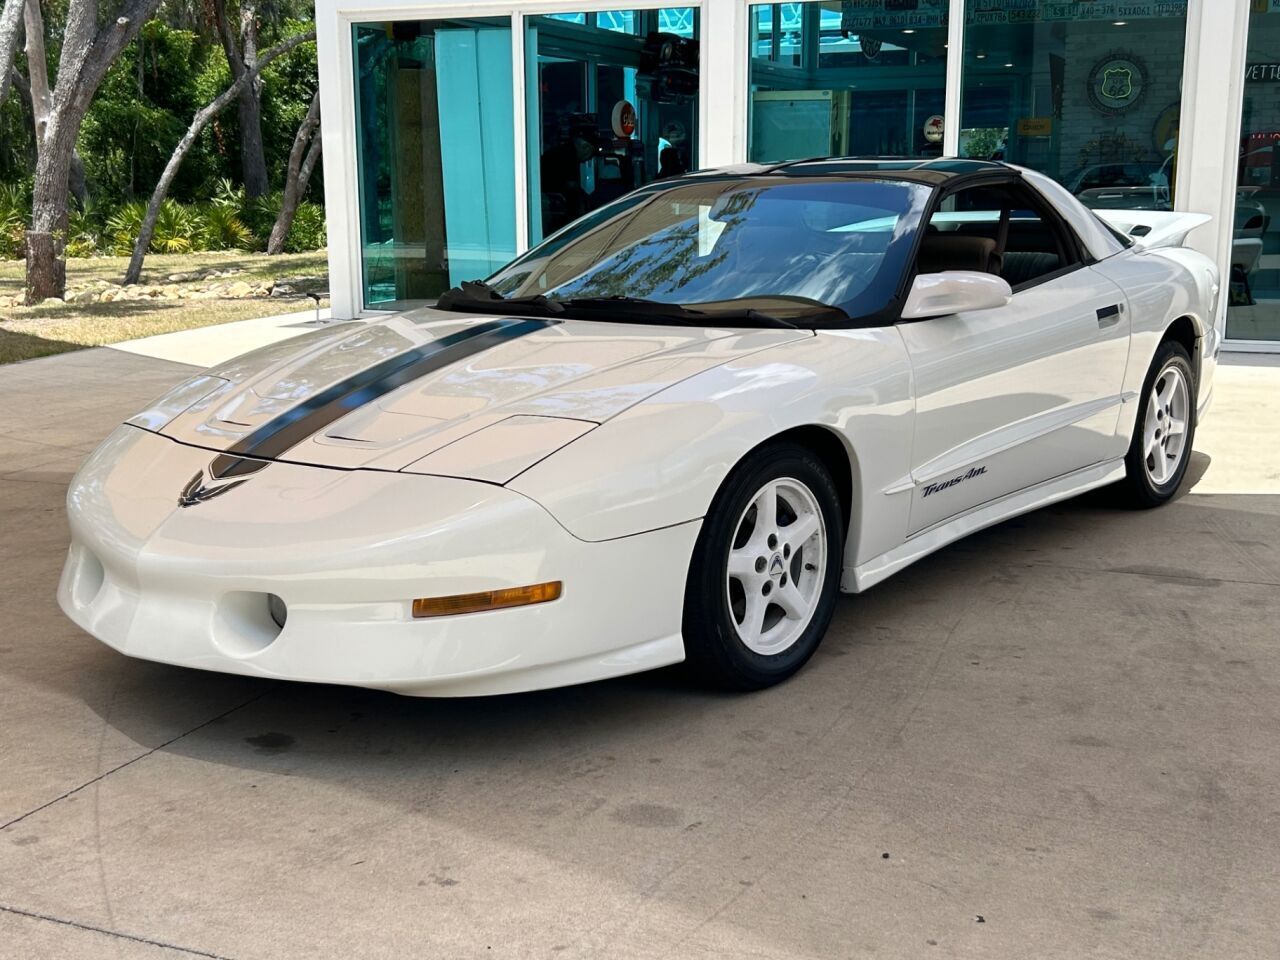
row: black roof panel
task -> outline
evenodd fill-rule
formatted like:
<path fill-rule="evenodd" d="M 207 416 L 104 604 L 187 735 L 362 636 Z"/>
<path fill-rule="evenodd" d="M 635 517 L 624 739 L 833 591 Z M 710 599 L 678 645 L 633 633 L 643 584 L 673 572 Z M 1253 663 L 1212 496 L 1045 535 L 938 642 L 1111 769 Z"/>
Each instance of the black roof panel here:
<path fill-rule="evenodd" d="M 889 177 L 893 179 L 912 181 L 933 186 L 941 185 L 960 177 L 979 176 L 983 174 L 1014 172 L 1009 166 L 999 162 L 961 158 L 943 158 L 917 159 L 894 157 L 825 157 L 766 164 L 750 163 L 702 170 L 690 175 L 709 174 L 748 176 L 754 175 L 868 177 Z"/>

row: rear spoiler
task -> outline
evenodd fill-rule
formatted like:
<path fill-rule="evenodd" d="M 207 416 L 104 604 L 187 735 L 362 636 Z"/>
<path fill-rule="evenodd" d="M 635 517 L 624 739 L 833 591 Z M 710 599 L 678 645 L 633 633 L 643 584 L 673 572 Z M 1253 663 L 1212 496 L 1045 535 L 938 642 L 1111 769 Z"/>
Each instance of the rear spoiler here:
<path fill-rule="evenodd" d="M 1194 229 L 1213 220 L 1212 215 L 1200 213 L 1147 210 L 1102 209 L 1092 211 L 1104 222 L 1132 239 L 1137 249 L 1151 249 L 1184 246 L 1187 235 Z"/>

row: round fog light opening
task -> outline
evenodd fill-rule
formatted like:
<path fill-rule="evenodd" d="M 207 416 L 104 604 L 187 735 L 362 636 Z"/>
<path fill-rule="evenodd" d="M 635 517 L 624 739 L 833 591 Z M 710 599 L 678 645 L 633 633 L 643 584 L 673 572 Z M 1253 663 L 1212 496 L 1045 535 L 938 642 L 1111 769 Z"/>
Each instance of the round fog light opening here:
<path fill-rule="evenodd" d="M 283 629 L 287 619 L 287 607 L 283 599 L 274 594 L 268 594 L 268 609 L 271 617 L 277 626 Z"/>

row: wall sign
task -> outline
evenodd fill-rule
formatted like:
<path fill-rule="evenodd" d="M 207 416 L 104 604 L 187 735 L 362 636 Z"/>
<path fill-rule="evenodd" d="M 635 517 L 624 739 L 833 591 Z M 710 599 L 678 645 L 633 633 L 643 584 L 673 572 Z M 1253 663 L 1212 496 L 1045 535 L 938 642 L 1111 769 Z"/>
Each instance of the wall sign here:
<path fill-rule="evenodd" d="M 1029 117 L 1017 120 L 1017 133 L 1019 137 L 1051 137 L 1053 130 L 1053 117 Z"/>
<path fill-rule="evenodd" d="M 1000 25 L 1057 22 L 1072 22 L 1157 19 L 1186 17 L 1188 0 L 970 0 L 965 5 L 966 23 L 974 25 Z M 949 13 L 949 0 L 841 0 L 841 30 L 846 34 L 867 30 L 941 27 L 947 24 Z M 1270 3 L 1272 10 L 1280 9 L 1280 0 L 1260 0 Z"/>
<path fill-rule="evenodd" d="M 1145 64 L 1135 56 L 1125 53 L 1113 53 L 1105 57 L 1094 65 L 1088 77 L 1088 93 L 1090 101 L 1096 110 L 1108 116 L 1117 116 L 1137 105 L 1142 99 L 1146 91 L 1148 76 Z"/>
<path fill-rule="evenodd" d="M 942 141 L 944 136 L 944 117 L 940 115 L 934 115 L 929 117 L 923 126 L 922 132 L 925 140 L 931 143 L 938 143 Z"/>
<path fill-rule="evenodd" d="M 612 131 L 617 138 L 630 139 L 636 130 L 636 114 L 634 106 L 627 100 L 619 100 L 613 108 L 611 118 Z"/>
<path fill-rule="evenodd" d="M 1245 81 L 1249 83 L 1280 83 L 1280 63 L 1257 63 L 1247 65 L 1245 72 Z"/>
<path fill-rule="evenodd" d="M 993 25 L 1045 22 L 1071 22 L 1155 19 L 1186 16 L 1188 0 L 1058 0 L 972 0 L 966 6 L 968 23 L 978 25 Z"/>

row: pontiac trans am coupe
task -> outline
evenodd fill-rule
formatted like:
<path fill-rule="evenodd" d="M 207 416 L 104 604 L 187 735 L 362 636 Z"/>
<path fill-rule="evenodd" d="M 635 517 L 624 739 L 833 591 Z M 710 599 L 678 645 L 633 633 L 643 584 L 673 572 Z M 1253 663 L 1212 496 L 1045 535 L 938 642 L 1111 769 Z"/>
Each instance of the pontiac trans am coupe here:
<path fill-rule="evenodd" d="M 686 661 L 706 681 L 746 690 L 785 680 L 813 654 L 831 620 L 838 592 L 860 592 L 964 534 L 1107 483 L 1140 508 L 1168 502 L 1181 483 L 1216 365 L 1218 270 L 1182 242 L 1207 216 L 1156 211 L 1090 211 L 1055 182 L 1033 171 L 981 161 L 826 160 L 708 170 L 646 186 L 568 226 L 488 278 L 448 290 L 434 307 L 328 327 L 235 359 L 189 380 L 116 429 L 79 471 L 68 492 L 72 542 L 58 594 L 62 608 L 78 625 L 126 655 L 216 671 L 381 688 L 416 695 L 492 694 L 578 683 Z"/>

